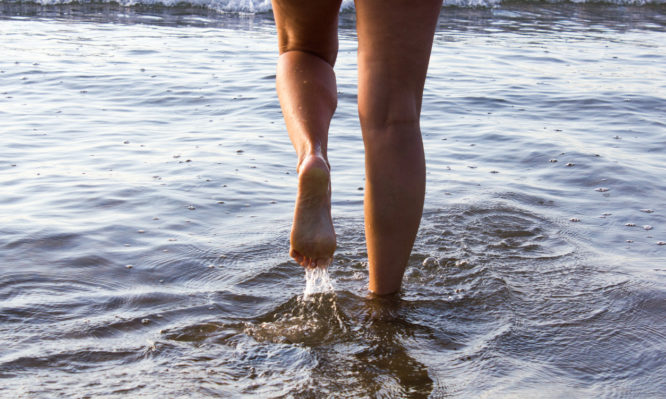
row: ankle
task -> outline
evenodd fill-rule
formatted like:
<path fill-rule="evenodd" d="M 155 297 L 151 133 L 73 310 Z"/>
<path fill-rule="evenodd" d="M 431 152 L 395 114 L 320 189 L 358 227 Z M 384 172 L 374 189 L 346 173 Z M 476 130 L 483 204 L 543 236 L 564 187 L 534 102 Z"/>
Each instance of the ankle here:
<path fill-rule="evenodd" d="M 326 156 L 320 151 L 315 151 L 306 154 L 299 157 L 298 163 L 296 169 L 299 175 L 303 166 L 310 167 L 317 167 L 321 168 L 323 165 L 330 174 L 330 164 L 328 161 Z"/>

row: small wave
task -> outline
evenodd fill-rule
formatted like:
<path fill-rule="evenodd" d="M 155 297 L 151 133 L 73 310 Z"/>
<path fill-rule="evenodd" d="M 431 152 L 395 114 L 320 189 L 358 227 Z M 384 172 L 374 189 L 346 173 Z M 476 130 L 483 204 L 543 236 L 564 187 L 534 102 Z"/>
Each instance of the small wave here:
<path fill-rule="evenodd" d="M 115 4 L 125 7 L 158 6 L 163 7 L 199 7 L 223 13 L 253 14 L 270 12 L 272 8 L 270 0 L 4 0 L 0 0 L 0 4 L 21 3 L 26 4 L 36 4 L 48 6 L 53 5 L 82 4 Z M 551 0 L 547 3 L 565 3 L 584 4 L 588 3 L 599 4 L 642 6 L 649 5 L 659 5 L 666 4 L 666 0 Z M 443 0 L 443 7 L 478 8 L 489 8 L 498 6 L 509 1 L 497 0 Z M 342 5 L 342 10 L 354 10 L 353 0 L 343 0 Z M 540 3 L 542 0 L 524 0 L 525 3 Z"/>

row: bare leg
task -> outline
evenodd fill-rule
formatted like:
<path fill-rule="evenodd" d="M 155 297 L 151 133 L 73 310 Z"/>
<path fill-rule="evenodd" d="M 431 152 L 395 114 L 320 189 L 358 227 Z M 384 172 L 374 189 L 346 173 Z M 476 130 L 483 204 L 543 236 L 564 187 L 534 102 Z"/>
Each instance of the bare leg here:
<path fill-rule="evenodd" d="M 359 89 L 358 104 L 366 155 L 365 228 L 369 262 L 369 289 L 376 294 L 389 294 L 399 290 L 421 218 L 425 191 L 425 162 L 419 122 L 423 89 L 436 24 L 441 6 L 441 0 L 356 0 L 358 41 Z"/>
<path fill-rule="evenodd" d="M 338 52 L 337 24 L 340 0 L 327 1 L 293 0 L 273 0 L 273 9 L 277 25 L 280 54 L 277 71 L 277 91 L 289 135 L 298 156 L 297 168 L 299 179 L 291 237 L 290 255 L 300 264 L 307 267 L 326 266 L 332 258 L 336 243 L 330 209 L 330 169 L 327 157 L 327 145 L 329 125 L 337 104 L 337 91 L 333 67 Z"/>

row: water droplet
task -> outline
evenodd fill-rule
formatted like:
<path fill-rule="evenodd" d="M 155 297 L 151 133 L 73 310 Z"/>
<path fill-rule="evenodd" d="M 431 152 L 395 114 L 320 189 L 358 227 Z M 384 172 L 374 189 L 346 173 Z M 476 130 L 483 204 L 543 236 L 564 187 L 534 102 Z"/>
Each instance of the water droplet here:
<path fill-rule="evenodd" d="M 556 159 L 550 159 L 549 162 L 551 163 L 555 163 L 559 161 Z"/>
<path fill-rule="evenodd" d="M 651 209 L 640 209 L 641 212 L 648 213 L 652 213 L 655 211 Z"/>
<path fill-rule="evenodd" d="M 574 218 L 570 218 L 570 221 L 573 222 L 580 222 L 580 219 L 578 218 L 572 217 Z"/>
<path fill-rule="evenodd" d="M 124 142 L 123 140 L 123 144 L 128 144 L 131 142 L 129 140 L 125 140 Z"/>
<path fill-rule="evenodd" d="M 595 188 L 595 191 L 601 192 L 605 192 L 609 191 L 609 189 L 604 187 L 597 187 L 599 188 Z"/>
<path fill-rule="evenodd" d="M 125 266 L 127 269 L 132 269 L 133 267 L 133 265 L 129 264 Z"/>
<path fill-rule="evenodd" d="M 150 322 L 150 320 L 146 318 L 145 318 L 141 320 L 141 323 L 145 325 L 149 324 Z"/>
<path fill-rule="evenodd" d="M 628 243 L 633 243 L 634 241 L 635 240 L 631 240 L 629 239 L 625 241 Z"/>
<path fill-rule="evenodd" d="M 145 230 L 140 230 L 142 229 L 138 230 L 137 229 L 137 233 L 145 233 Z"/>
<path fill-rule="evenodd" d="M 637 225 L 634 223 L 628 222 L 630 223 L 626 223 L 625 226 L 630 227 L 634 227 Z"/>
<path fill-rule="evenodd" d="M 431 268 L 439 266 L 439 262 L 438 262 L 437 258 L 433 257 L 428 257 L 422 262 L 422 266 L 425 267 Z"/>
<path fill-rule="evenodd" d="M 571 162 L 568 163 L 564 166 L 571 167 L 575 166 L 575 164 Z"/>
<path fill-rule="evenodd" d="M 644 224 L 643 229 L 647 230 L 651 230 L 654 228 L 650 225 L 645 225 Z"/>
<path fill-rule="evenodd" d="M 195 206 L 190 204 L 191 205 L 187 205 L 187 209 L 191 210 L 195 210 L 196 209 Z"/>
<path fill-rule="evenodd" d="M 664 241 L 658 241 L 656 244 L 661 246 L 666 245 L 666 242 Z"/>

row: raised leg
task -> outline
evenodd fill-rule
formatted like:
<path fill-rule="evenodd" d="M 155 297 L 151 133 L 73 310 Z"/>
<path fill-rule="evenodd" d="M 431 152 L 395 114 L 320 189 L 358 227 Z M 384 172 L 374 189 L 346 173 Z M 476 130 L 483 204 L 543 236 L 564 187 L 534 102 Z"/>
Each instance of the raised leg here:
<path fill-rule="evenodd" d="M 336 244 L 330 209 L 330 168 L 327 157 L 327 146 L 329 125 L 337 104 L 337 91 L 333 68 L 338 50 L 337 25 L 340 0 L 326 1 L 296 0 L 273 0 L 273 10 L 276 20 L 280 53 L 276 81 L 277 90 L 288 133 L 298 156 L 297 169 L 299 180 L 291 236 L 290 255 L 300 264 L 307 267 L 324 266 L 330 264 Z"/>
<path fill-rule="evenodd" d="M 399 290 L 421 219 L 425 192 L 425 162 L 419 122 L 423 89 L 436 25 L 442 2 L 438 0 L 356 0 L 358 41 L 359 88 L 358 105 L 366 155 L 365 230 L 369 262 L 369 289 L 376 294 L 389 294 Z"/>

